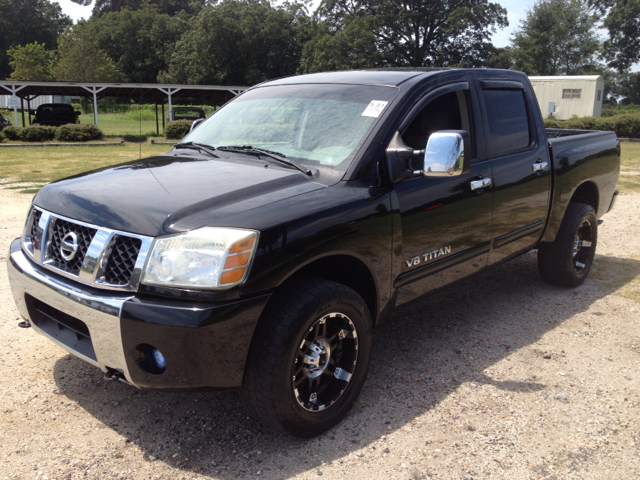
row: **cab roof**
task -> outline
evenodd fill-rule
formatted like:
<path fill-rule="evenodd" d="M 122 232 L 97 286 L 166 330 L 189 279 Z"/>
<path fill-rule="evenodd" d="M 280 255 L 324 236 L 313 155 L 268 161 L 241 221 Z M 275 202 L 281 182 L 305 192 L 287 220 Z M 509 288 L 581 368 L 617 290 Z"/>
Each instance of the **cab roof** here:
<path fill-rule="evenodd" d="M 259 84 L 260 87 L 267 86 L 302 84 L 341 84 L 364 85 L 398 86 L 408 80 L 417 76 L 432 74 L 440 70 L 445 70 L 438 68 L 416 68 L 414 69 L 404 69 L 364 70 L 344 71 L 317 73 L 287 77 L 266 82 Z"/>

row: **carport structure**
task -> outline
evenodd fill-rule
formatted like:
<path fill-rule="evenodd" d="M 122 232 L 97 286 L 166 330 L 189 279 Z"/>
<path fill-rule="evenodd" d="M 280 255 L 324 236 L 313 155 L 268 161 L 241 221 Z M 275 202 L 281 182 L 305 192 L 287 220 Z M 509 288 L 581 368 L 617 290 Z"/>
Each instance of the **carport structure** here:
<path fill-rule="evenodd" d="M 70 82 L 42 82 L 0 81 L 0 94 L 10 95 L 20 99 L 23 125 L 25 124 L 24 113 L 25 101 L 30 112 L 30 101 L 42 95 L 75 96 L 85 97 L 93 102 L 94 122 L 98 126 L 97 109 L 97 101 L 101 98 L 108 97 L 144 99 L 156 104 L 156 126 L 159 131 L 158 116 L 158 105 L 162 104 L 162 123 L 164 128 L 164 104 L 167 99 L 169 111 L 169 120 L 172 120 L 172 105 L 178 98 L 199 98 L 212 102 L 214 106 L 222 105 L 248 88 L 244 86 L 185 85 L 177 84 L 101 83 Z M 15 123 L 18 124 L 17 106 L 13 106 Z"/>

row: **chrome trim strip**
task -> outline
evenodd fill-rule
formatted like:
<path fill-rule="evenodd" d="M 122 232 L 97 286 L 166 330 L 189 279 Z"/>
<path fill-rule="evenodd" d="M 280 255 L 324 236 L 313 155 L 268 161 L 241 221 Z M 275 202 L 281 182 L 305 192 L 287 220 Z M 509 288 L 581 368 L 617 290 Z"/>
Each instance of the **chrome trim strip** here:
<path fill-rule="evenodd" d="M 113 236 L 113 232 L 102 229 L 99 229 L 94 236 L 91 243 L 88 248 L 86 253 L 79 273 L 78 280 L 83 283 L 90 284 L 94 283 L 99 263 L 108 247 Z"/>
<path fill-rule="evenodd" d="M 493 241 L 493 248 L 497 249 L 501 247 L 519 239 L 537 232 L 541 230 L 544 225 L 544 221 L 539 221 L 534 223 L 516 230 L 500 236 L 495 238 Z"/>
<path fill-rule="evenodd" d="M 154 239 L 146 236 L 111 229 L 76 220 L 62 215 L 52 213 L 32 205 L 21 240 L 22 250 L 39 265 L 64 277 L 87 285 L 115 291 L 134 292 L 138 289 L 142 276 L 142 272 Z M 52 264 L 47 254 L 48 248 L 52 238 L 54 224 L 58 219 L 97 230 L 88 248 L 78 276 L 57 268 Z M 125 285 L 113 285 L 104 281 L 105 253 L 115 235 L 133 238 L 141 240 L 141 247 L 129 283 Z M 37 230 L 37 234 L 41 240 L 39 243 L 42 248 L 36 249 L 37 242 L 32 241 L 30 233 L 33 220 L 34 210 L 42 212 Z"/>
<path fill-rule="evenodd" d="M 81 320 L 87 325 L 97 360 L 95 361 L 64 345 L 41 330 L 32 322 L 32 327 L 41 334 L 52 340 L 76 356 L 106 371 L 107 367 L 121 370 L 129 382 L 133 384 L 128 370 L 121 339 L 120 316 L 124 303 L 134 297 L 130 295 L 110 296 L 97 296 L 51 275 L 37 268 L 27 257 L 21 249 L 10 253 L 11 260 L 8 264 L 8 272 L 13 295 L 20 314 L 25 318 L 30 318 L 25 301 L 25 293 L 56 309 Z"/>

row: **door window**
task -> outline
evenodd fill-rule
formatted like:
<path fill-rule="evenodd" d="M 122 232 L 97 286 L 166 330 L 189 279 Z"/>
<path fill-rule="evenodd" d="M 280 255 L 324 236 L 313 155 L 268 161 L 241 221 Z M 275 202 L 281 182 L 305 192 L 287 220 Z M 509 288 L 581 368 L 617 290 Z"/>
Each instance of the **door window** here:
<path fill-rule="evenodd" d="M 523 90 L 506 90 L 492 89 L 482 91 L 486 111 L 490 137 L 489 148 L 489 155 L 494 157 L 526 149 L 531 143 L 530 123 Z"/>
<path fill-rule="evenodd" d="M 401 132 L 402 138 L 406 145 L 416 150 L 421 150 L 425 149 L 430 135 L 440 130 L 463 130 L 471 133 L 468 110 L 468 104 L 465 91 L 452 91 L 439 96 L 428 103 L 416 116 L 403 133 Z M 423 165 L 418 165 L 422 159 L 414 158 L 412 162 L 412 169 L 421 169 Z"/>

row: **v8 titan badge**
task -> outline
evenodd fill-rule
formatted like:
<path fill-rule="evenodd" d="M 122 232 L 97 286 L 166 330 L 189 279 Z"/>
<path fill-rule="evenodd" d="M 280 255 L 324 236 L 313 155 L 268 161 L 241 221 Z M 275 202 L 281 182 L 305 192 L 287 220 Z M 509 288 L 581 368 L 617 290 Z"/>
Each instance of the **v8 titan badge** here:
<path fill-rule="evenodd" d="M 450 245 L 426 253 L 422 255 L 422 259 L 425 263 L 429 261 L 433 260 L 441 256 L 445 256 L 451 253 L 451 247 Z M 421 256 L 416 256 L 408 260 L 405 260 L 407 267 L 418 266 L 421 262 Z"/>

